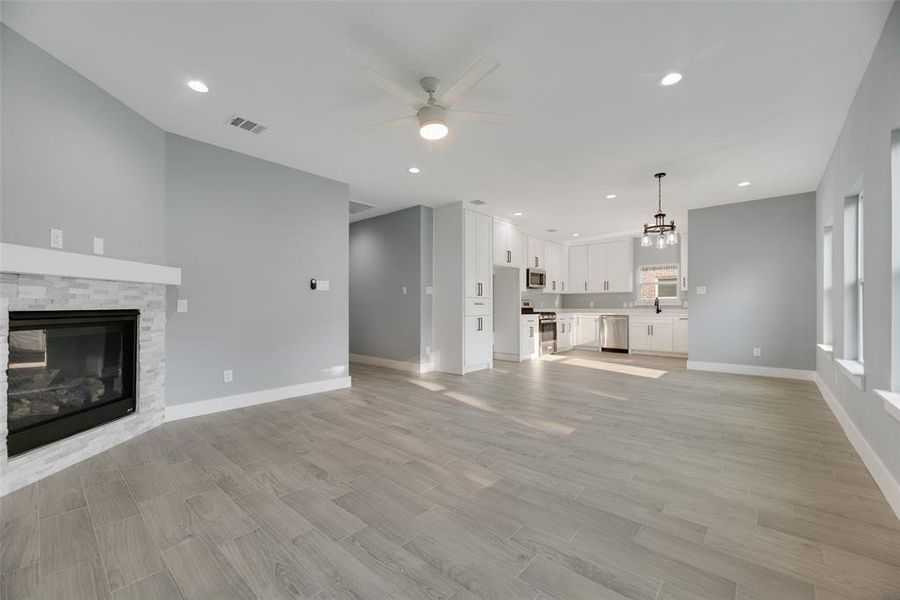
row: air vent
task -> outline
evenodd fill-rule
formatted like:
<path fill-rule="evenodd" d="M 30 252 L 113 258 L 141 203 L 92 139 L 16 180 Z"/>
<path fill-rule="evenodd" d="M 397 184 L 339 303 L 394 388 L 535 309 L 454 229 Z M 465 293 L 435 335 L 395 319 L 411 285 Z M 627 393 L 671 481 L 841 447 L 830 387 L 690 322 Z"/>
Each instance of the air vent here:
<path fill-rule="evenodd" d="M 267 127 L 239 116 L 238 115 L 234 115 L 228 119 L 228 123 L 231 125 L 255 134 L 259 134 L 265 131 Z"/>
<path fill-rule="evenodd" d="M 349 202 L 349 212 L 351 215 L 360 213 L 370 209 L 374 208 L 374 206 L 359 202 L 351 200 Z"/>
<path fill-rule="evenodd" d="M 478 199 L 474 200 L 473 199 L 470 203 L 474 205 L 482 205 L 486 204 L 486 202 L 482 200 Z"/>

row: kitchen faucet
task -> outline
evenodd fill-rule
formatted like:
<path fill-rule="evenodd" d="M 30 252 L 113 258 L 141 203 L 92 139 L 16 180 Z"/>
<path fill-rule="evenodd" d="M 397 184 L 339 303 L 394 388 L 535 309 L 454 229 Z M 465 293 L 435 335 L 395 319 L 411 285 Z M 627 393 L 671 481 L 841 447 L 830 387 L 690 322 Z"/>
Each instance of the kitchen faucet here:
<path fill-rule="evenodd" d="M 659 299 L 660 298 L 656 297 L 654 302 L 655 310 L 657 314 L 661 313 L 661 311 Z"/>

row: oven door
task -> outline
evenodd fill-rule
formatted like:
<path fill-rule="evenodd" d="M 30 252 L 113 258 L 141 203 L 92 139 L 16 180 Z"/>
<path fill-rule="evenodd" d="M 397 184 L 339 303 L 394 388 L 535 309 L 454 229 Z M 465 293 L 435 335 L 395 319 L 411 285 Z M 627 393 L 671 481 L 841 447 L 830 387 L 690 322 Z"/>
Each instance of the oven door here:
<path fill-rule="evenodd" d="M 554 354 L 557 350 L 557 321 L 554 319 L 540 319 L 539 324 L 540 354 Z"/>
<path fill-rule="evenodd" d="M 545 282 L 546 276 L 545 271 L 538 269 L 527 269 L 527 287 L 531 289 L 541 289 L 545 287 Z"/>

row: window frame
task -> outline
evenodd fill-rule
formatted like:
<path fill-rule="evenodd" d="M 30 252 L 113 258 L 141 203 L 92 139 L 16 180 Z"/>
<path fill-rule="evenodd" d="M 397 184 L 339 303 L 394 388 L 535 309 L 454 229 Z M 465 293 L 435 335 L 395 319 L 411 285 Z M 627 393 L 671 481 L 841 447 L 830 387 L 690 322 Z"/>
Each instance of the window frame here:
<path fill-rule="evenodd" d="M 654 285 L 657 296 L 661 304 L 679 304 L 681 301 L 681 293 L 680 284 L 681 270 L 679 262 L 668 262 L 666 263 L 644 264 L 639 265 L 637 269 L 637 286 L 635 303 L 638 305 L 650 305 L 654 304 L 655 300 L 647 300 L 641 298 L 641 288 L 645 285 Z M 641 278 L 642 270 L 650 268 L 659 268 L 662 267 L 675 267 L 674 281 L 672 283 L 675 287 L 675 296 L 668 296 L 662 297 L 658 296 L 660 284 L 658 278 L 655 283 L 644 283 Z"/>

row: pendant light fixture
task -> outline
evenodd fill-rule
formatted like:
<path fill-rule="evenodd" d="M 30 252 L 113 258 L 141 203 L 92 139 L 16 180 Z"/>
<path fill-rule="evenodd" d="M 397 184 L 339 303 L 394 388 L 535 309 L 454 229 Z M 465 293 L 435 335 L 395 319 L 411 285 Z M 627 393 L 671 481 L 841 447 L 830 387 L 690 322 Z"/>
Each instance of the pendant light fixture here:
<path fill-rule="evenodd" d="M 654 175 L 658 181 L 658 211 L 654 216 L 655 222 L 653 225 L 644 223 L 641 241 L 641 247 L 650 247 L 654 245 L 659 249 L 663 249 L 668 245 L 674 245 L 678 243 L 678 237 L 674 220 L 666 223 L 665 219 L 666 215 L 662 212 L 661 203 L 661 181 L 667 174 L 662 172 Z"/>

